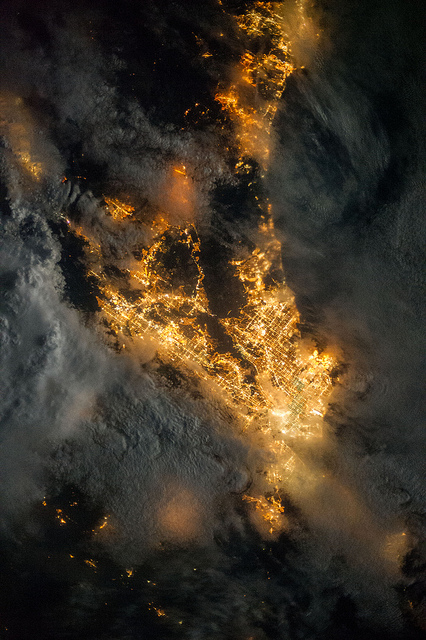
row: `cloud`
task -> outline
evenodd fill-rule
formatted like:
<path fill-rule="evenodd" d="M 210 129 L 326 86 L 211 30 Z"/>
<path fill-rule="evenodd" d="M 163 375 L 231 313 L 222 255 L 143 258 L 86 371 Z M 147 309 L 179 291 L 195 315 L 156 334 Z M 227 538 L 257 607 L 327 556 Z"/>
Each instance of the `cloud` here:
<path fill-rule="evenodd" d="M 30 239 L 28 243 L 10 233 L 3 237 L 1 272 L 3 285 L 1 310 L 2 334 L 2 376 L 4 393 L 2 403 L 2 491 L 3 519 L 19 511 L 41 495 L 43 484 L 40 474 L 45 466 L 43 459 L 57 442 L 74 432 L 83 416 L 90 411 L 97 393 L 104 385 L 102 378 L 107 359 L 100 346 L 91 345 L 93 339 L 79 323 L 75 313 L 62 302 L 60 294 L 61 279 L 56 267 L 58 257 L 57 248 L 51 237 L 46 224 L 41 218 L 34 214 L 20 225 L 30 227 Z"/>
<path fill-rule="evenodd" d="M 372 21 L 351 13 L 346 17 L 355 23 L 317 17 L 326 29 L 318 45 L 323 54 L 312 51 L 307 68 L 289 79 L 276 129 L 277 141 L 275 155 L 268 179 L 277 232 L 283 243 L 283 262 L 288 284 L 294 291 L 305 329 L 341 352 L 348 369 L 342 373 L 327 420 L 329 425 L 324 443 L 314 451 L 300 453 L 309 470 L 322 469 L 325 478 L 310 485 L 303 479 L 289 482 L 289 492 L 301 508 L 312 531 L 310 554 L 330 576 L 333 563 L 341 553 L 344 563 L 338 573 L 363 615 L 388 629 L 397 628 L 398 602 L 392 591 L 397 582 L 407 583 L 401 568 L 404 555 L 426 535 L 416 514 L 424 510 L 423 456 L 424 441 L 420 383 L 423 369 L 424 337 L 420 312 L 422 301 L 421 248 L 417 240 L 425 225 L 419 209 L 421 170 L 418 142 L 423 130 L 418 119 L 420 99 L 417 64 L 404 80 L 400 75 L 399 60 L 407 54 L 407 15 L 403 16 L 401 30 L 392 44 L 399 52 L 394 64 L 386 66 L 372 39 Z M 344 34 L 351 40 L 355 29 L 362 34 L 363 55 L 358 63 L 346 47 Z M 362 63 L 375 70 L 363 82 Z M 375 19 L 384 19 L 379 5 L 373 13 Z M 387 18 L 393 26 L 397 12 Z M 391 105 L 383 104 L 385 94 Z"/>

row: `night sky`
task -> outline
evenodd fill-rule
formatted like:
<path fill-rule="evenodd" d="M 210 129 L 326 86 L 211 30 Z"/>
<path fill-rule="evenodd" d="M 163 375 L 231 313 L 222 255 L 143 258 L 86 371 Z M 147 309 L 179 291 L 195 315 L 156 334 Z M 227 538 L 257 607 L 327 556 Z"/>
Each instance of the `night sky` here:
<path fill-rule="evenodd" d="M 0 283 L 1 400 L 0 411 L 0 638 L 7 640 L 420 640 L 426 632 L 426 513 L 424 405 L 424 272 L 425 100 L 424 9 L 415 0 L 330 0 L 268 3 L 237 0 L 98 0 L 4 0 L 0 7 Z M 173 361 L 157 336 L 136 339 L 130 330 L 119 332 L 103 311 L 106 281 L 132 303 L 140 294 L 128 275 L 157 237 L 162 241 L 150 261 L 164 286 L 194 298 L 201 282 L 211 313 L 197 317 L 219 355 L 240 358 L 245 384 L 255 386 L 256 370 L 238 351 L 226 328 L 248 303 L 248 293 L 238 276 L 238 260 L 255 252 L 267 220 L 282 248 L 261 283 L 267 295 L 274 295 L 284 280 L 295 300 L 301 346 L 333 355 L 332 386 L 320 438 L 291 440 L 299 471 L 281 482 L 279 498 L 286 524 L 271 534 L 256 518 L 255 501 L 270 499 L 264 480 L 272 456 L 259 438 L 245 434 L 236 412 L 195 364 Z M 263 56 L 275 51 L 274 34 L 249 35 L 238 27 L 241 17 L 274 6 L 291 47 L 282 60 L 293 64 L 268 135 L 268 164 L 257 149 L 241 152 L 239 123 L 216 97 L 236 82 L 236 70 L 243 55 Z M 270 99 L 266 79 L 256 84 L 253 111 Z M 130 206 L 125 222 L 115 222 L 112 200 Z M 97 249 L 102 253 L 101 278 L 96 271 Z M 283 355 L 296 347 L 282 339 Z"/>

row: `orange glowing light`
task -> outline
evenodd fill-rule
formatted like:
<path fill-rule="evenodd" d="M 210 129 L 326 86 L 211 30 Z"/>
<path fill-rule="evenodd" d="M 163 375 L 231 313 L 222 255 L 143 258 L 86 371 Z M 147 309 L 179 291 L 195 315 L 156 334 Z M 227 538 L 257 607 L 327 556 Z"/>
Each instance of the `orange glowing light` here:
<path fill-rule="evenodd" d="M 103 196 L 106 203 L 106 209 L 111 215 L 115 220 L 121 220 L 133 214 L 135 210 L 131 205 L 122 202 L 117 199 L 110 198 Z"/>
<path fill-rule="evenodd" d="M 94 560 L 90 559 L 89 559 L 84 560 L 84 561 L 86 565 L 92 568 L 97 569 L 97 564 Z"/>
<path fill-rule="evenodd" d="M 194 170 L 186 164 L 179 164 L 166 170 L 161 206 L 163 214 L 156 216 L 149 229 L 153 240 L 138 250 L 138 259 L 127 258 L 119 275 L 112 279 L 108 274 L 109 247 L 87 236 L 83 228 L 73 227 L 74 232 L 84 237 L 90 276 L 96 277 L 101 294 L 98 301 L 110 329 L 118 336 L 126 336 L 126 350 L 132 351 L 132 342 L 153 338 L 158 345 L 158 356 L 174 365 L 190 369 L 210 385 L 233 411 L 244 433 L 262 443 L 271 453 L 273 458 L 264 474 L 269 487 L 281 486 L 299 463 L 291 445 L 294 438 L 321 438 L 322 424 L 332 386 L 333 356 L 303 346 L 299 330 L 299 315 L 291 292 L 283 282 L 271 280 L 271 273 L 281 270 L 281 245 L 275 235 L 270 202 L 256 195 L 262 215 L 258 230 L 257 247 L 229 262 L 244 291 L 245 303 L 236 315 L 218 319 L 212 312 L 204 285 L 205 276 L 200 261 L 202 245 L 194 223 L 197 197 L 193 178 Z M 228 87 L 219 87 L 215 97 L 236 125 L 236 135 L 240 156 L 235 165 L 235 178 L 251 175 L 253 158 L 263 166 L 262 179 L 266 170 L 270 146 L 269 134 L 286 79 L 293 70 L 279 2 L 255 2 L 247 12 L 237 16 L 236 23 L 245 39 L 261 39 L 265 46 L 248 48 L 237 64 L 233 80 Z M 196 535 L 200 525 L 196 497 L 182 489 L 182 500 L 172 496 L 159 508 L 158 519 L 161 529 L 176 539 L 186 540 Z M 275 488 L 272 497 L 246 495 L 243 499 L 252 503 L 272 535 L 285 525 L 284 507 Z M 133 215 L 134 207 L 105 196 L 105 209 L 118 221 Z M 206 319 L 218 326 L 228 340 L 228 350 L 218 350 L 216 340 L 210 332 Z M 143 223 L 133 219 L 135 226 Z M 98 531 L 106 526 L 106 519 Z"/>

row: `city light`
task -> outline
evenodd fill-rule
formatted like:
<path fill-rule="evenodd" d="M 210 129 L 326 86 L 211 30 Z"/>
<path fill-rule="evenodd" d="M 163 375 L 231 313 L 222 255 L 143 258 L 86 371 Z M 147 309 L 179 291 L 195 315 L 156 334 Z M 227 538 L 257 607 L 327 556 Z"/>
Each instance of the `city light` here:
<path fill-rule="evenodd" d="M 136 201 L 131 203 L 104 196 L 105 215 L 112 216 L 115 226 L 114 233 L 141 225 L 153 240 L 140 249 L 135 259 L 129 250 L 124 268 L 109 268 L 110 249 L 82 227 L 72 226 L 73 231 L 85 239 L 88 274 L 96 279 L 100 293 L 98 300 L 110 332 L 117 336 L 117 344 L 127 347 L 149 338 L 158 346 L 157 357 L 174 366 L 189 369 L 210 385 L 233 411 L 247 437 L 262 435 L 262 444 L 274 454 L 264 476 L 271 487 L 281 485 L 294 469 L 297 458 L 292 449 L 292 439 L 321 437 L 323 420 L 332 386 L 333 357 L 303 345 L 299 330 L 299 315 L 292 294 L 281 277 L 270 275 L 281 272 L 281 245 L 275 234 L 271 205 L 260 188 L 256 197 L 260 212 L 256 247 L 228 261 L 244 292 L 245 301 L 238 312 L 219 318 L 212 312 L 204 284 L 205 275 L 200 258 L 203 248 L 194 221 L 179 225 L 167 223 L 167 215 L 158 212 L 149 223 L 138 214 Z M 263 175 L 254 179 L 254 188 L 259 187 L 268 168 L 269 141 L 272 122 L 288 76 L 293 71 L 280 2 L 256 2 L 249 11 L 235 17 L 237 26 L 248 48 L 237 64 L 231 86 L 219 88 L 215 97 L 236 127 L 236 138 L 240 156 L 235 166 L 235 179 L 250 174 L 253 160 L 262 166 Z M 191 188 L 186 164 L 171 166 L 170 193 L 164 196 L 182 210 L 190 212 Z M 284 507 L 274 488 L 274 497 L 244 496 L 262 513 L 272 532 L 279 529 Z"/>

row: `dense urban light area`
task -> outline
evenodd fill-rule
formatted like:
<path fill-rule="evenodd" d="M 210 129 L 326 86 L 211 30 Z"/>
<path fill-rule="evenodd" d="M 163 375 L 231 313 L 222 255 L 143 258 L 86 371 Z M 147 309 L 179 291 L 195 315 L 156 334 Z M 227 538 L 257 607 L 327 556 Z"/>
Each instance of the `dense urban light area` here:
<path fill-rule="evenodd" d="M 189 221 L 182 227 L 166 223 L 167 212 L 159 212 L 151 224 L 152 244 L 142 249 L 139 261 L 133 258 L 131 246 L 122 258 L 123 263 L 132 263 L 112 277 L 104 268 L 109 258 L 108 248 L 94 241 L 85 229 L 70 227 L 85 240 L 89 274 L 96 277 L 102 294 L 98 300 L 111 328 L 123 343 L 127 335 L 136 341 L 151 337 L 159 343 L 158 356 L 178 366 L 197 367 L 198 376 L 214 382 L 237 413 L 244 432 L 264 434 L 264 443 L 274 454 L 274 462 L 266 472 L 273 496 L 266 500 L 263 496 L 244 496 L 249 500 L 254 500 L 265 520 L 271 523 L 270 534 L 279 531 L 280 514 L 285 510 L 279 498 L 280 486 L 295 465 L 295 456 L 289 443 L 295 437 L 320 437 L 323 417 L 332 386 L 330 374 L 336 364 L 332 357 L 315 349 L 300 348 L 299 316 L 291 293 L 282 280 L 271 280 L 271 272 L 281 272 L 281 245 L 275 237 L 271 207 L 265 195 L 256 195 L 259 214 L 259 244 L 247 257 L 230 261 L 244 289 L 246 303 L 236 317 L 217 318 L 212 314 L 203 284 L 204 274 L 199 259 L 201 246 L 195 225 Z M 248 185 L 259 191 L 268 165 L 271 125 L 288 76 L 293 71 L 279 2 L 256 2 L 251 9 L 235 17 L 240 33 L 262 53 L 245 52 L 237 66 L 234 83 L 214 96 L 236 125 L 237 146 L 240 156 L 235 166 L 236 179 L 249 170 L 254 159 L 262 165 L 262 174 Z M 112 216 L 116 226 L 114 233 L 129 233 L 129 229 L 146 224 L 135 202 L 130 204 L 105 196 L 104 216 Z M 191 184 L 185 165 L 172 168 L 170 201 L 184 207 L 189 204 Z M 219 340 L 208 331 L 212 321 L 223 334 Z M 224 348 L 226 337 L 231 339 L 232 353 Z"/>

